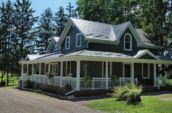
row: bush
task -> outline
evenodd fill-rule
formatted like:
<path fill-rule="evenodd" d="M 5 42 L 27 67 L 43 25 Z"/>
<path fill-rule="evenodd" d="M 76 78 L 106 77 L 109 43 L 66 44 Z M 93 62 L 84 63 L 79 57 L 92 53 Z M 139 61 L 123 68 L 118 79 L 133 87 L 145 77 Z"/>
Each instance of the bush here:
<path fill-rule="evenodd" d="M 64 87 L 65 89 L 69 91 L 72 90 L 72 86 L 68 84 L 67 83 Z"/>
<path fill-rule="evenodd" d="M 1 81 L 0 86 L 0 87 L 4 87 L 6 84 L 6 82 L 5 81 Z"/>
<path fill-rule="evenodd" d="M 26 80 L 24 83 L 24 87 L 27 88 L 33 88 L 33 84 L 31 80 Z"/>
<path fill-rule="evenodd" d="M 116 99 L 117 97 L 117 100 L 122 101 L 127 101 L 128 104 L 136 104 L 141 102 L 141 96 L 140 98 L 142 90 L 141 87 L 138 86 L 133 83 L 128 83 L 130 84 L 127 84 L 123 86 L 117 86 L 114 90 L 113 95 Z"/>

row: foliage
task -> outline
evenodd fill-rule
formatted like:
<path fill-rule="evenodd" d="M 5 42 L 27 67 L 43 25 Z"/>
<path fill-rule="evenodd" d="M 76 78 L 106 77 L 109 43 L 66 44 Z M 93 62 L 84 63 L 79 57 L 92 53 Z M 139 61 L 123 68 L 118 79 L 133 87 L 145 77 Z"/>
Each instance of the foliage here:
<path fill-rule="evenodd" d="M 141 98 L 140 98 L 142 90 L 141 87 L 138 86 L 133 83 L 129 83 L 129 84 L 122 86 L 118 86 L 114 88 L 113 96 L 116 98 L 118 99 L 116 100 L 123 101 L 127 101 L 128 104 L 135 104 L 141 102 Z"/>
<path fill-rule="evenodd" d="M 33 88 L 33 85 L 31 80 L 26 80 L 24 83 L 25 88 Z"/>
<path fill-rule="evenodd" d="M 54 77 L 53 74 L 49 73 L 48 76 L 49 79 L 52 79 Z"/>
<path fill-rule="evenodd" d="M 142 103 L 137 105 L 128 105 L 123 101 L 114 101 L 114 98 L 110 98 L 100 99 L 93 101 L 88 104 L 89 107 L 97 110 L 101 110 L 106 112 L 109 113 L 171 113 L 172 107 L 171 108 L 172 104 L 171 97 L 172 99 L 172 94 L 166 95 L 168 94 L 162 94 L 158 96 L 157 95 L 153 95 L 149 96 L 149 95 L 140 97 L 142 98 Z"/>
<path fill-rule="evenodd" d="M 6 82 L 5 81 L 1 81 L 0 83 L 0 87 L 4 87 L 6 84 Z"/>
<path fill-rule="evenodd" d="M 69 84 L 67 84 L 63 87 L 68 91 L 72 90 L 72 86 Z"/>
<path fill-rule="evenodd" d="M 84 82 L 86 83 L 90 83 L 91 81 L 91 77 L 87 75 L 85 75 L 84 78 Z"/>
<path fill-rule="evenodd" d="M 47 8 L 43 13 L 43 15 L 42 13 L 38 23 L 38 33 L 39 39 L 37 39 L 37 47 L 38 47 L 37 49 L 40 54 L 45 53 L 47 48 L 48 48 L 48 45 L 51 40 L 51 39 L 53 36 L 55 31 L 54 30 L 53 25 L 54 27 L 53 17 L 53 13 L 51 9 L 49 8 Z"/>

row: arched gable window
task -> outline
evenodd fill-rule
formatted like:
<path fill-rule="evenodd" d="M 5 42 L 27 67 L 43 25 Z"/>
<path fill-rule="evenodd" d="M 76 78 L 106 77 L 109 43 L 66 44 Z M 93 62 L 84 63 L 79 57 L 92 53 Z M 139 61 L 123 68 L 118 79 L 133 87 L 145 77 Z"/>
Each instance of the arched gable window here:
<path fill-rule="evenodd" d="M 132 51 L 132 35 L 128 33 L 127 32 L 124 36 L 124 50 L 128 51 Z"/>

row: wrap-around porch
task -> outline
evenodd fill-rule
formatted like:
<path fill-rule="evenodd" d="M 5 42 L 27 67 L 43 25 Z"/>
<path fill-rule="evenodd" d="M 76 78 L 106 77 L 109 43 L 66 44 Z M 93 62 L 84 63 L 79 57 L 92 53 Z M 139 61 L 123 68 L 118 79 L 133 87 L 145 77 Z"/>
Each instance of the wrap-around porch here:
<path fill-rule="evenodd" d="M 59 58 L 51 60 L 47 60 L 31 61 L 29 62 L 25 61 L 21 63 L 22 67 L 21 74 L 21 79 L 23 80 L 27 80 L 30 76 L 30 79 L 34 82 L 41 84 L 46 84 L 56 86 L 63 87 L 67 84 L 71 86 L 73 90 L 83 90 L 90 89 L 88 90 L 101 89 L 110 89 L 116 86 L 117 85 L 121 85 L 126 83 L 130 81 L 140 85 L 149 85 L 155 87 L 160 88 L 160 82 L 162 82 L 162 86 L 166 84 L 166 77 L 164 76 L 162 77 L 159 73 L 159 66 L 161 65 L 168 64 L 167 62 L 163 62 L 161 61 L 157 62 L 157 60 L 131 59 L 121 59 L 115 58 L 111 59 L 107 58 L 100 58 L 80 57 L 76 56 L 78 57 Z"/>

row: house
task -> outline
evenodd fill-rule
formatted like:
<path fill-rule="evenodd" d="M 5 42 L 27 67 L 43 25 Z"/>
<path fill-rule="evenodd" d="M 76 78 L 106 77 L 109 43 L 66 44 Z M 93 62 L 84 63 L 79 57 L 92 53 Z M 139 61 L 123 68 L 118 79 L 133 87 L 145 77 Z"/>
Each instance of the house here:
<path fill-rule="evenodd" d="M 30 75 L 32 81 L 41 84 L 45 84 L 63 87 L 67 84 L 71 86 L 74 91 L 90 90 L 103 89 L 109 89 L 113 88 L 117 84 L 113 81 L 118 81 L 120 85 L 124 84 L 129 81 L 146 86 L 150 86 L 158 88 L 166 84 L 166 76 L 160 73 L 161 69 L 161 66 L 165 65 L 167 66 L 172 64 L 171 60 L 166 58 L 163 56 L 158 54 L 158 52 L 162 47 L 154 44 L 149 40 L 149 36 L 143 30 L 139 29 L 135 29 L 130 22 L 126 22 L 118 25 L 113 25 L 85 20 L 77 19 L 70 18 L 65 28 L 60 37 L 54 37 L 47 50 L 47 53 L 42 55 L 27 55 L 26 59 L 19 62 L 22 66 L 21 73 L 21 80 L 26 81 Z"/>

